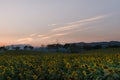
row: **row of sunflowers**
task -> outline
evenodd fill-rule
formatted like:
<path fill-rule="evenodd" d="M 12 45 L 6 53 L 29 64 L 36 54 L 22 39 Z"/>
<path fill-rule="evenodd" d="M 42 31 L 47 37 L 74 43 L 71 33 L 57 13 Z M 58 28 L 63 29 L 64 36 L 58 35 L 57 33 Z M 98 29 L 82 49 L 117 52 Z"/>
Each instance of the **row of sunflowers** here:
<path fill-rule="evenodd" d="M 24 55 L 26 54 L 21 54 L 13 55 L 15 54 L 9 55 L 11 54 L 1 54 L 0 57 L 0 80 L 120 80 L 120 55 L 119 53 L 113 54 L 103 54 L 97 53 L 95 54 L 30 54 Z"/>

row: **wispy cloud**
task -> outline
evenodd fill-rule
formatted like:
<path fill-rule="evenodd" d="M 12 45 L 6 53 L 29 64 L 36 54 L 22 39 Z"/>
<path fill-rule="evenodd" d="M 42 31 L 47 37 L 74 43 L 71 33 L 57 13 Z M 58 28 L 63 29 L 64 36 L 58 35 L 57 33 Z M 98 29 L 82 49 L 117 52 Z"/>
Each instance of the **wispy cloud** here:
<path fill-rule="evenodd" d="M 40 34 L 36 36 L 40 37 L 44 37 L 46 35 Z"/>
<path fill-rule="evenodd" d="M 40 38 L 42 40 L 48 39 L 53 37 L 51 36 L 45 36 Z"/>
<path fill-rule="evenodd" d="M 90 27 L 84 27 L 81 25 L 85 25 L 90 24 L 94 22 L 96 22 L 100 20 L 105 18 L 107 16 L 104 15 L 102 16 L 98 16 L 90 18 L 84 19 L 77 21 L 69 23 L 66 23 L 66 25 L 56 28 L 53 29 L 44 34 L 35 33 L 31 34 L 30 35 L 28 38 L 23 38 L 18 40 L 18 42 L 24 43 L 25 42 L 32 42 L 33 41 L 33 37 L 38 40 L 42 41 L 43 42 L 47 41 L 48 42 L 52 40 L 57 39 L 61 37 L 64 37 L 79 31 L 82 31 L 87 30 L 92 28 Z M 53 26 L 57 24 L 52 24 Z"/>
<path fill-rule="evenodd" d="M 53 29 L 52 32 L 63 31 L 69 30 L 79 27 L 80 25 L 84 25 L 90 23 L 100 20 L 106 17 L 105 15 L 101 16 L 98 16 L 90 18 L 84 19 L 77 21 L 66 24 L 68 25 L 62 26 L 58 28 Z"/>
<path fill-rule="evenodd" d="M 29 38 L 23 38 L 16 40 L 19 42 L 29 42 L 33 41 L 33 38 L 27 37 Z"/>
<path fill-rule="evenodd" d="M 50 24 L 53 26 L 58 25 L 56 24 Z"/>
<path fill-rule="evenodd" d="M 58 24 L 48 24 L 48 26 L 56 26 Z"/>
<path fill-rule="evenodd" d="M 70 24 L 77 24 L 89 22 L 97 21 L 106 17 L 105 15 L 101 15 L 103 16 L 98 16 L 94 17 L 81 20 L 69 23 Z"/>
<path fill-rule="evenodd" d="M 64 33 L 59 33 L 52 36 L 57 36 L 57 37 L 69 34 L 68 32 Z"/>
<path fill-rule="evenodd" d="M 37 36 L 37 33 L 32 33 L 34 34 L 30 34 L 30 38 L 31 37 Z"/>
<path fill-rule="evenodd" d="M 48 39 L 57 37 L 64 36 L 70 33 L 67 32 L 66 33 L 62 33 L 52 34 L 45 35 L 40 37 L 40 39 L 45 40 L 43 39 Z"/>
<path fill-rule="evenodd" d="M 76 27 L 74 26 L 76 25 L 68 25 L 64 26 L 61 27 L 57 28 L 56 28 L 52 30 L 54 32 L 59 31 L 63 31 L 70 30 Z"/>

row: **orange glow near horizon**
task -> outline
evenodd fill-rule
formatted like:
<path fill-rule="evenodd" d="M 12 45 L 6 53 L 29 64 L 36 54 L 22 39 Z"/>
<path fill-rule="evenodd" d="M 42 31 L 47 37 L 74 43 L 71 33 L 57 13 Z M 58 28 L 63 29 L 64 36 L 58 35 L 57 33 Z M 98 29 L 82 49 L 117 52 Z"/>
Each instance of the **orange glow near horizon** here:
<path fill-rule="evenodd" d="M 37 41 L 37 42 L 33 40 L 34 41 L 26 42 L 28 41 L 22 42 L 18 42 L 17 40 L 15 41 L 16 40 L 12 41 L 8 40 L 8 42 L 4 40 L 5 41 L 0 42 L 0 46 L 14 45 L 21 44 L 29 44 L 33 46 L 38 47 L 42 45 L 55 44 L 57 43 L 56 38 L 55 40 L 49 39 L 45 39 L 47 40 Z M 61 40 L 63 39 L 57 39 L 58 41 L 58 43 L 63 44 L 67 43 L 71 43 L 84 42 L 88 43 L 93 42 L 98 42 L 107 41 L 111 41 L 113 40 L 108 40 L 104 38 L 100 38 L 98 37 L 97 39 L 97 37 L 93 39 L 91 38 L 92 39 L 88 38 L 78 39 L 80 38 L 76 39 L 78 38 L 74 39 L 67 39 Z"/>

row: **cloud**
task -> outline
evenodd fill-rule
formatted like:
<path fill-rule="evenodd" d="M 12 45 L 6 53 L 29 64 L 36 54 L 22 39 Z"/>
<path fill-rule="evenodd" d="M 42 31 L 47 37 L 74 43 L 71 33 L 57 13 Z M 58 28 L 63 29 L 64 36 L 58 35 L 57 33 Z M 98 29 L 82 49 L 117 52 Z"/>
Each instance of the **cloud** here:
<path fill-rule="evenodd" d="M 106 17 L 105 15 L 101 16 L 98 16 L 90 18 L 84 19 L 77 21 L 66 24 L 68 25 L 62 26 L 58 28 L 53 29 L 52 32 L 63 31 L 71 30 L 76 28 L 80 26 L 80 25 L 84 25 L 90 23 L 100 20 Z"/>
<path fill-rule="evenodd" d="M 44 37 L 39 38 L 42 40 L 52 38 L 52 36 L 46 36 Z"/>
<path fill-rule="evenodd" d="M 33 38 L 30 38 L 33 37 L 37 40 L 44 42 L 50 42 L 52 39 L 52 41 L 56 38 L 57 39 L 61 37 L 63 37 L 71 34 L 77 32 L 87 30 L 92 28 L 90 27 L 84 27 L 81 25 L 86 25 L 91 23 L 96 22 L 106 17 L 105 15 L 101 16 L 97 16 L 90 18 L 84 19 L 69 23 L 66 23 L 66 25 L 56 28 L 53 29 L 44 34 L 37 34 L 39 33 L 30 34 L 30 37 L 27 38 L 23 38 L 18 40 L 18 42 L 25 43 L 33 41 Z M 57 24 L 50 24 L 54 26 Z"/>
<path fill-rule="evenodd" d="M 28 37 L 29 38 L 23 38 L 16 40 L 19 42 L 29 42 L 33 41 L 33 39 Z"/>
<path fill-rule="evenodd" d="M 65 26 L 53 29 L 52 31 L 54 32 L 59 31 L 64 31 L 74 29 L 72 28 L 76 26 L 74 25 L 68 25 L 66 26 Z"/>
<path fill-rule="evenodd" d="M 55 36 L 53 37 L 57 36 L 57 37 L 69 34 L 70 33 L 59 33 L 52 36 Z"/>
<path fill-rule="evenodd" d="M 98 16 L 90 18 L 84 19 L 77 21 L 69 23 L 68 23 L 64 26 L 50 30 L 47 34 L 40 34 L 36 36 L 43 40 L 53 38 L 67 35 L 72 33 L 75 32 L 85 30 L 90 28 L 81 27 L 80 29 L 74 30 L 72 29 L 75 29 L 79 27 L 79 26 L 85 24 L 83 25 L 94 22 L 95 21 L 97 21 L 106 17 L 105 15 L 101 16 Z M 31 36 L 35 36 L 37 34 L 31 34 Z M 53 24 L 51 25 L 55 25 L 57 24 Z M 67 31 L 67 32 L 63 32 L 63 31 Z M 71 30 L 72 31 L 70 31 L 70 30 Z M 68 31 L 68 30 L 69 30 L 69 31 Z"/>
<path fill-rule="evenodd" d="M 53 26 L 58 25 L 56 24 L 50 24 Z"/>
<path fill-rule="evenodd" d="M 58 24 L 48 24 L 48 26 L 56 26 Z"/>
<path fill-rule="evenodd" d="M 34 34 L 30 34 L 30 37 L 33 37 L 37 35 L 37 33 L 32 33 Z"/>
<path fill-rule="evenodd" d="M 70 33 L 68 33 L 67 31 L 67 33 L 63 33 L 51 34 L 45 35 L 40 38 L 40 39 L 45 40 L 43 39 L 48 39 L 57 37 L 64 36 Z"/>
<path fill-rule="evenodd" d="M 67 24 L 77 24 L 89 22 L 97 21 L 106 17 L 105 15 L 101 16 L 98 16 L 94 17 L 81 20 L 69 23 Z"/>
<path fill-rule="evenodd" d="M 46 35 L 43 35 L 39 34 L 38 37 L 44 37 Z"/>

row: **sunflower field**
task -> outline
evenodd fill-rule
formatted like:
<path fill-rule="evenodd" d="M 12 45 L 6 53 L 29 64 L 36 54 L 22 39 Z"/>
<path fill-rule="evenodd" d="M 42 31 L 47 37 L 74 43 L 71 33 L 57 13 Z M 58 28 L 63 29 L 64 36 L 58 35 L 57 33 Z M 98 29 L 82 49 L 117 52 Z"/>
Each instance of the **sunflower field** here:
<path fill-rule="evenodd" d="M 68 54 L 62 53 L 60 54 L 0 54 L 0 80 L 120 80 L 120 53 L 110 54 L 106 53 L 106 54 L 101 53 L 79 54 Z"/>

